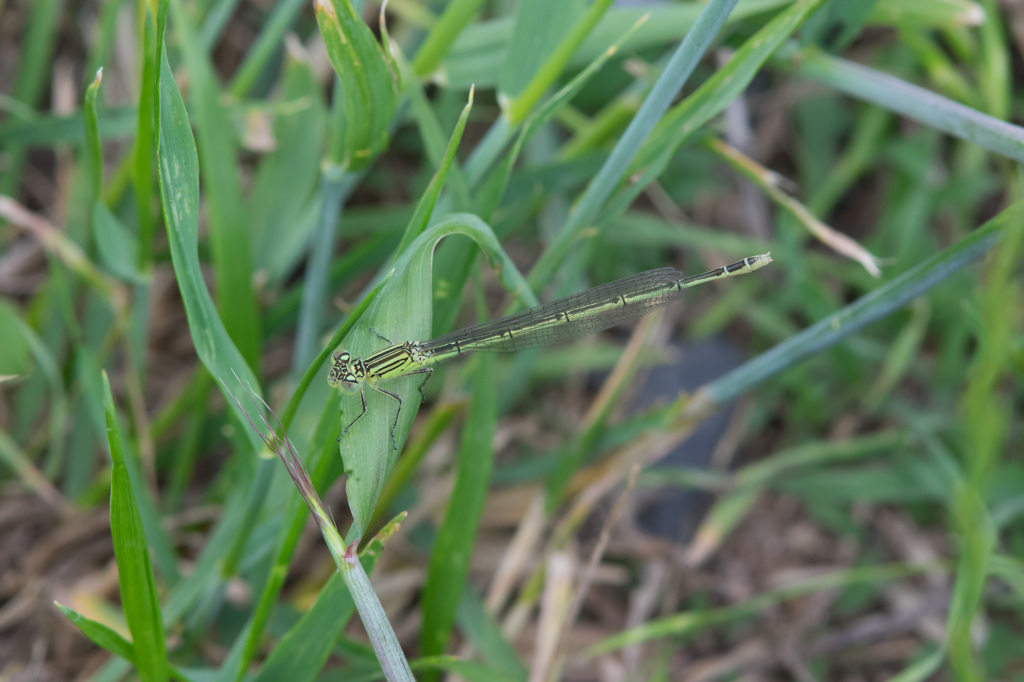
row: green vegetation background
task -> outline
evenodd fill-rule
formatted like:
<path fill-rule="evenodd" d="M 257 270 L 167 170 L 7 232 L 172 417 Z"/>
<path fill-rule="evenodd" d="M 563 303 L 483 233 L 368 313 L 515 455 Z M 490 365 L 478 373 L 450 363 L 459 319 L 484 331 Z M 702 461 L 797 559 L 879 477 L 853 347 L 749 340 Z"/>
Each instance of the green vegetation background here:
<path fill-rule="evenodd" d="M 383 23 L 375 6 L 354 8 L 346 1 L 7 2 L 1 2 L 0 300 L 0 559 L 11 578 L 0 604 L 0 657 L 15 674 L 37 665 L 52 679 L 397 679 L 455 673 L 466 679 L 589 679 L 617 668 L 632 679 L 678 679 L 699 669 L 797 678 L 1012 679 L 1024 671 L 1020 648 L 1024 550 L 1022 214 L 1019 167 L 1024 155 L 1021 115 L 1022 10 L 990 0 L 736 0 L 619 7 L 606 0 L 391 2 Z M 573 346 L 458 362 L 431 379 L 421 408 L 415 377 L 388 386 L 404 400 L 392 445 L 393 400 L 368 390 L 368 414 L 339 442 L 360 401 L 326 386 L 327 361 L 340 343 L 358 357 L 392 342 L 423 339 L 636 272 L 669 264 L 691 273 L 769 250 L 776 262 L 760 272 L 697 290 L 683 304 L 641 323 L 628 346 L 603 337 Z M 625 408 L 668 335 L 741 345 L 749 359 L 695 392 L 635 414 Z M 692 538 L 658 544 L 631 521 L 645 492 L 668 487 L 708 493 L 713 502 Z M 725 405 L 736 405 L 718 448 L 733 464 L 708 470 L 651 466 Z M 340 573 L 312 537 L 307 503 L 318 515 Z M 261 416 L 291 438 L 289 468 Z M 334 542 L 314 486 L 347 538 Z"/>

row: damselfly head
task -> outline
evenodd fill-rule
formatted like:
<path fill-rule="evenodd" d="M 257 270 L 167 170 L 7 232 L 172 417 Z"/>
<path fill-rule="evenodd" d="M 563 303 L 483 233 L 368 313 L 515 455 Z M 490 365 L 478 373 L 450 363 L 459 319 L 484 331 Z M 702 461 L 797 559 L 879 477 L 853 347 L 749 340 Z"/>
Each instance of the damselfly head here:
<path fill-rule="evenodd" d="M 334 355 L 333 363 L 328 374 L 328 382 L 331 387 L 337 387 L 347 381 L 354 381 L 355 377 L 353 376 L 349 366 L 351 358 L 350 354 L 345 350 Z"/>

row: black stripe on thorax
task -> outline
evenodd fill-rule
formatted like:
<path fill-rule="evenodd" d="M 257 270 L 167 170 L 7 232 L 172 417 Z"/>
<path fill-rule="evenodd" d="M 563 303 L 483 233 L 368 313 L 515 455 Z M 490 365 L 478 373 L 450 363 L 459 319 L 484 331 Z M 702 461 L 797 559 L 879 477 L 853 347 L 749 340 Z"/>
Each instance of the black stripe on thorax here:
<path fill-rule="evenodd" d="M 366 361 L 368 373 L 377 376 L 385 375 L 413 362 L 413 357 L 408 343 L 403 345 L 390 347 L 382 350 L 370 356 Z"/>

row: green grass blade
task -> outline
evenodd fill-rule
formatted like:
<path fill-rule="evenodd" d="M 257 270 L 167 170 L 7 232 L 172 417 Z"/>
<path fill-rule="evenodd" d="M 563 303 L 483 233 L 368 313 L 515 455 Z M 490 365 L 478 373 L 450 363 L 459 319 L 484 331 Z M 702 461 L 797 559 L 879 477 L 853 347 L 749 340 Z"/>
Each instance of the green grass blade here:
<path fill-rule="evenodd" d="M 309 249 L 310 256 L 305 273 L 293 357 L 293 372 L 308 364 L 310 358 L 314 356 L 325 324 L 324 320 L 335 234 L 344 201 L 355 187 L 359 179 L 356 175 L 344 173 L 339 166 L 325 165 L 316 199 L 319 209 Z"/>
<path fill-rule="evenodd" d="M 549 280 L 579 238 L 579 233 L 594 222 L 615 187 L 624 176 L 643 142 L 649 135 L 693 70 L 735 5 L 737 0 L 712 0 L 705 7 L 698 21 L 673 55 L 661 76 L 600 170 L 588 185 L 558 235 L 536 264 L 530 274 L 530 282 L 533 287 Z"/>
<path fill-rule="evenodd" d="M 952 512 L 959 531 L 960 553 L 947 626 L 947 639 L 949 661 L 958 678 L 964 680 L 986 680 L 983 666 L 977 655 L 971 635 L 971 625 L 982 606 L 982 597 L 986 588 L 989 562 L 994 551 L 997 539 L 992 521 L 979 490 L 971 481 L 960 481 L 955 490 Z"/>
<path fill-rule="evenodd" d="M 696 561 L 719 547 L 748 515 L 765 490 L 780 480 L 785 481 L 800 476 L 804 469 L 822 468 L 835 463 L 848 463 L 884 454 L 908 445 L 909 438 L 903 432 L 893 431 L 853 438 L 842 442 L 829 441 L 805 444 L 773 453 L 769 459 L 745 466 L 735 474 L 731 486 L 724 487 L 724 492 L 715 502 L 705 516 L 695 536 L 690 556 Z"/>
<path fill-rule="evenodd" d="M 440 164 L 419 202 L 396 250 L 396 258 L 400 256 L 411 243 L 425 230 L 431 219 L 451 168 L 473 104 L 473 91 L 469 95 L 469 99 L 462 112 L 446 148 Z"/>
<path fill-rule="evenodd" d="M 875 3 L 869 19 L 870 23 L 888 26 L 895 25 L 908 25 L 922 28 L 937 29 L 949 29 L 957 27 L 976 25 L 982 14 L 977 3 L 973 0 L 942 0 L 938 2 L 920 2 L 920 0 L 888 0 Z"/>
<path fill-rule="evenodd" d="M 239 0 L 215 0 L 204 3 L 203 14 L 199 20 L 200 24 L 197 36 L 199 40 L 199 46 L 206 52 L 212 51 L 222 36 L 225 26 L 235 13 Z"/>
<path fill-rule="evenodd" d="M 43 114 L 26 118 L 20 118 L 11 112 L 7 119 L 0 123 L 0 146 L 6 147 L 63 144 L 81 146 L 86 143 L 85 112 L 62 115 Z M 128 137 L 135 132 L 136 107 L 98 108 L 98 127 L 99 135 L 102 140 Z"/>
<path fill-rule="evenodd" d="M 568 69 L 581 68 L 598 56 L 621 34 L 624 27 L 633 25 L 649 14 L 649 19 L 623 46 L 623 52 L 637 52 L 668 46 L 679 42 L 693 27 L 703 8 L 702 3 L 662 3 L 635 6 L 617 5 L 609 9 L 568 61 Z M 494 87 L 500 82 L 510 50 L 516 23 L 513 17 L 502 16 L 470 25 L 459 34 L 439 68 L 449 88 L 464 89 L 474 84 L 480 89 Z M 726 22 L 732 24 L 777 10 L 791 4 L 793 0 L 740 0 Z"/>
<path fill-rule="evenodd" d="M 667 113 L 636 155 L 632 165 L 633 171 L 642 175 L 616 197 L 615 204 L 609 212 L 614 215 L 625 210 L 637 195 L 665 169 L 678 147 L 713 117 L 720 113 L 743 92 L 766 61 L 822 4 L 822 0 L 797 0 L 768 23 L 738 49 L 729 61 L 691 95 Z"/>
<path fill-rule="evenodd" d="M 152 559 L 161 576 L 163 583 L 170 586 L 176 585 L 181 577 L 177 561 L 178 557 L 170 536 L 162 524 L 163 520 L 156 501 L 148 488 L 145 484 L 138 454 L 134 450 L 133 441 L 122 441 L 125 465 L 133 483 L 134 503 L 140 515 Z M 102 410 L 104 403 L 104 387 L 101 380 L 103 371 L 97 364 L 91 353 L 83 351 L 78 354 L 77 360 L 81 366 L 78 372 L 82 379 L 83 394 L 91 409 L 97 409 L 101 412 L 92 418 L 103 421 L 103 433 L 106 440 L 106 417 Z"/>
<path fill-rule="evenodd" d="M 190 333 L 199 358 L 222 386 L 236 386 L 240 383 L 254 387 L 259 386 L 255 376 L 228 334 L 204 282 L 198 254 L 198 223 L 199 199 L 198 158 L 186 111 L 165 56 L 160 81 L 159 153 L 158 161 L 162 203 L 175 274 L 185 307 Z M 264 446 L 257 435 L 245 428 L 246 435 L 255 453 Z M 240 398 L 250 414 L 260 414 L 261 407 L 242 394 Z M 241 424 L 247 424 L 244 414 L 226 394 L 229 405 Z"/>
<path fill-rule="evenodd" d="M 107 207 L 103 199 L 99 197 L 93 205 L 91 219 L 98 256 L 106 271 L 122 281 L 143 284 L 149 281 L 149 277 L 137 269 L 140 248 L 137 236 L 128 230 Z"/>
<path fill-rule="evenodd" d="M 284 0 L 275 4 L 269 19 L 262 29 L 256 41 L 246 53 L 244 60 L 236 72 L 227 90 L 230 95 L 241 99 L 249 93 L 264 70 L 280 47 L 281 42 L 305 4 L 305 0 Z"/>
<path fill-rule="evenodd" d="M 0 299 L 0 349 L 0 375 L 14 376 L 28 372 L 28 353 L 34 358 L 38 372 L 42 377 L 49 392 L 49 432 L 47 460 L 55 467 L 64 461 L 66 444 L 65 429 L 69 413 L 68 400 L 58 363 L 46 343 L 22 318 L 15 307 Z M 47 480 L 40 476 L 30 461 L 19 456 L 21 450 L 11 441 L 8 447 L 2 448 L 12 459 L 12 465 L 27 482 L 50 502 L 55 503 L 58 497 Z"/>
<path fill-rule="evenodd" d="M 103 183 L 103 161 L 96 104 L 97 97 L 102 78 L 102 69 L 97 71 L 94 79 L 87 88 L 83 108 L 86 145 L 85 152 L 84 174 L 87 187 L 86 193 L 91 203 L 99 199 Z"/>
<path fill-rule="evenodd" d="M 331 135 L 327 157 L 322 166 L 321 184 L 318 197 L 320 212 L 311 243 L 293 359 L 293 370 L 303 367 L 314 354 L 323 321 L 335 231 L 343 203 L 361 178 L 352 172 L 366 167 L 387 147 L 393 118 L 397 110 L 399 75 L 370 30 L 354 10 L 349 0 L 318 0 L 315 4 L 317 19 L 336 76 L 334 101 L 328 125 Z"/>
<path fill-rule="evenodd" d="M 457 469 L 454 487 L 448 499 L 447 511 L 432 548 L 422 602 L 423 620 L 420 637 L 420 654 L 424 656 L 440 655 L 444 652 L 451 633 L 461 596 L 465 588 L 470 563 L 493 467 L 494 450 L 492 444 L 497 422 L 497 392 L 494 355 L 483 353 L 475 358 L 470 406 L 456 465 Z"/>
<path fill-rule="evenodd" d="M 371 641 L 386 678 L 390 681 L 415 682 L 408 663 L 382 605 L 373 588 L 362 562 L 356 557 L 350 560 L 349 569 L 345 575 L 345 581 L 365 629 Z"/>
<path fill-rule="evenodd" d="M 312 682 L 321 670 L 338 638 L 347 626 L 355 607 L 352 597 L 341 575 L 335 573 L 321 589 L 313 605 L 306 610 L 301 619 L 283 636 L 263 663 L 254 679 L 258 682 L 272 682 L 286 679 L 290 682 Z M 303 518 L 309 512 L 303 507 Z"/>
<path fill-rule="evenodd" d="M 117 632 L 104 624 L 88 618 L 74 610 L 63 605 L 58 602 L 53 603 L 72 625 L 76 626 L 82 633 L 98 646 L 124 659 L 134 665 L 136 656 L 132 643 L 125 639 Z M 176 679 L 185 680 L 190 679 L 174 666 L 170 664 L 169 669 L 171 675 Z M 91 678 L 97 680 L 98 676 Z"/>
<path fill-rule="evenodd" d="M 319 164 L 325 143 L 327 114 L 320 88 L 306 54 L 286 54 L 278 104 L 288 109 L 275 117 L 273 128 L 276 147 L 262 159 L 257 170 L 251 194 L 248 218 L 256 271 L 266 271 L 274 286 L 291 272 L 305 251 L 314 222 L 304 218 L 304 214 L 311 214 L 310 205 L 314 203 L 319 183 Z"/>
<path fill-rule="evenodd" d="M 706 396 L 714 403 L 720 404 L 733 399 L 770 376 L 850 336 L 864 326 L 900 308 L 973 261 L 1000 242 L 1005 229 L 1019 223 L 1024 213 L 1024 202 L 1017 202 L 956 244 L 926 259 L 906 272 L 840 311 L 826 318 L 706 386 Z"/>
<path fill-rule="evenodd" d="M 425 150 L 426 160 L 430 167 L 441 169 L 445 165 L 445 158 L 451 144 L 451 137 L 446 137 L 434 107 L 423 87 L 410 76 L 406 79 L 413 84 L 406 87 L 404 93 L 408 98 L 411 116 L 415 121 Z M 449 162 L 449 176 L 447 186 L 449 190 L 449 200 L 441 205 L 449 211 L 468 211 L 471 205 L 468 186 L 465 176 L 460 166 Z M 457 130 L 464 126 L 463 119 L 466 112 L 465 107 L 456 126 Z M 410 67 L 398 60 L 404 73 L 410 72 Z M 469 91 L 470 105 L 475 89 Z M 416 211 L 421 210 L 418 204 Z"/>
<path fill-rule="evenodd" d="M 489 132 L 487 138 L 493 142 L 484 141 L 474 151 L 466 165 L 470 182 L 476 190 L 475 211 L 485 222 L 495 213 L 506 194 L 509 181 L 523 146 L 578 94 L 618 50 L 622 43 L 640 27 L 636 23 L 624 33 L 617 36 L 617 41 L 600 53 L 597 58 L 533 112 L 521 128 L 517 137 L 503 159 L 488 176 L 483 175 L 490 164 L 489 153 L 500 151 L 498 142 L 513 132 L 507 118 L 502 117 Z M 461 291 L 468 276 L 473 257 L 470 245 L 455 243 L 438 256 L 440 277 L 435 283 L 435 292 L 442 287 Z M 451 330 L 460 307 L 458 300 L 435 294 L 436 315 L 435 334 L 441 334 Z M 482 151 L 484 145 L 492 143 L 495 147 Z"/>
<path fill-rule="evenodd" d="M 821 591 L 859 585 L 887 582 L 926 573 L 944 572 L 947 568 L 938 562 L 930 564 L 896 564 L 859 566 L 851 569 L 832 572 L 806 579 L 794 584 L 767 591 L 735 606 L 706 609 L 696 609 L 649 621 L 644 624 L 613 635 L 591 646 L 582 653 L 585 659 L 615 651 L 627 646 L 664 637 L 687 637 L 704 631 L 714 626 L 751 617 L 758 612 L 797 597 Z"/>
<path fill-rule="evenodd" d="M 119 11 L 121 7 L 121 0 L 103 0 L 100 4 L 97 26 L 96 39 L 93 43 L 89 52 L 84 73 L 87 74 L 94 73 L 109 62 L 110 56 L 117 39 L 117 24 Z"/>
<path fill-rule="evenodd" d="M 514 21 L 497 87 L 499 99 L 517 98 L 528 86 L 542 66 L 548 61 L 553 51 L 582 15 L 586 4 L 580 0 L 569 0 L 557 3 L 550 3 L 543 0 L 526 0 L 515 7 Z M 549 81 L 545 87 L 551 86 Z"/>
<path fill-rule="evenodd" d="M 612 4 L 612 0 L 598 0 L 592 3 L 580 20 L 576 22 L 557 45 L 550 57 L 544 60 L 532 78 L 519 93 L 502 89 L 499 94 L 511 98 L 505 108 L 506 114 L 513 126 L 522 122 L 534 108 L 546 91 L 553 85 L 568 61 Z M 550 14 L 550 4 L 543 1 L 532 3 L 539 8 L 539 13 L 534 15 L 534 21 L 547 23 L 552 20 L 543 15 Z M 506 64 L 516 64 L 515 51 Z M 517 45 L 513 41 L 513 48 Z"/>
<path fill-rule="evenodd" d="M 950 663 L 960 679 L 984 679 L 986 675 L 971 633 L 973 621 L 984 612 L 983 598 L 992 557 L 999 539 L 986 500 L 1002 459 L 1008 459 L 1010 434 L 1015 412 L 1014 398 L 1001 392 L 1000 387 L 1018 375 L 1011 364 L 1012 348 L 1024 328 L 1020 312 L 1024 306 L 1018 273 L 1021 253 L 1024 249 L 1024 233 L 1019 218 L 1013 222 L 983 270 L 978 296 L 979 325 L 977 335 L 977 349 L 962 403 L 965 463 L 966 474 L 955 488 L 951 512 L 960 540 L 960 553 L 948 624 L 948 644 Z"/>
<path fill-rule="evenodd" d="M 925 125 L 978 145 L 1016 161 L 1024 161 L 1024 128 L 1006 122 L 895 77 L 850 61 L 808 50 L 795 55 L 797 73 L 821 82 L 839 91 L 875 104 L 888 110 L 904 115 Z"/>
<path fill-rule="evenodd" d="M 414 72 L 420 77 L 427 76 L 435 71 L 459 34 L 472 20 L 476 13 L 483 4 L 483 0 L 454 0 L 447 4 L 444 12 L 438 21 L 433 27 L 418 51 L 412 63 Z"/>
<path fill-rule="evenodd" d="M 941 666 L 944 659 L 944 652 L 941 648 L 934 651 L 928 655 L 916 661 L 889 679 L 890 682 L 923 682 L 934 679 L 936 674 Z"/>
<path fill-rule="evenodd" d="M 259 313 L 253 286 L 252 253 L 247 216 L 243 206 L 234 129 L 221 102 L 221 91 L 213 68 L 201 43 L 190 25 L 181 0 L 171 0 L 170 5 L 178 38 L 183 46 L 182 55 L 189 75 L 191 103 L 199 146 L 202 182 L 205 192 L 218 309 L 226 331 L 248 364 L 254 371 L 258 370 L 262 343 Z"/>
<path fill-rule="evenodd" d="M 108 379 L 104 372 L 104 404 L 109 448 L 113 466 L 111 486 L 110 521 L 114 550 L 117 561 L 122 608 L 132 634 L 136 665 L 141 679 L 147 682 L 169 679 L 167 654 L 163 625 L 156 585 L 141 517 L 132 490 L 121 442 L 121 436 Z"/>
<path fill-rule="evenodd" d="M 467 585 L 460 599 L 458 614 L 459 627 L 466 638 L 490 664 L 498 674 L 512 680 L 526 680 L 529 672 L 512 643 L 508 641 L 492 614 L 487 611 L 479 596 L 473 591 L 472 586 Z"/>
<path fill-rule="evenodd" d="M 230 672 L 225 670 L 222 679 L 236 682 L 242 679 L 257 653 L 264 638 L 264 631 L 274 612 L 282 588 L 288 575 L 288 568 L 307 522 L 309 509 L 295 488 L 286 510 L 282 517 L 281 526 L 268 574 L 253 608 L 247 626 L 247 633 L 236 643 L 239 653 Z M 331 401 L 324 401 L 319 421 L 316 426 L 311 442 L 320 444 L 307 464 L 312 470 L 311 479 L 316 489 L 325 490 L 334 481 L 328 475 L 337 471 L 335 459 L 337 437 L 340 432 L 335 408 Z M 335 614 L 339 623 L 346 623 L 354 610 L 354 606 L 348 612 L 340 611 Z M 300 402 L 293 396 L 291 406 Z"/>
<path fill-rule="evenodd" d="M 145 273 L 150 269 L 153 257 L 154 226 L 155 220 L 151 209 L 154 191 L 153 165 L 157 150 L 158 132 L 155 128 L 159 110 L 159 95 L 161 64 L 167 8 L 167 0 L 160 0 L 155 18 L 151 11 L 151 3 L 146 3 L 140 10 L 143 14 L 142 36 L 143 52 L 142 77 L 139 104 L 137 109 L 136 133 L 132 174 L 132 184 L 135 195 L 139 242 L 137 269 Z"/>
<path fill-rule="evenodd" d="M 22 323 L 18 309 L 6 300 L 0 300 L 0 375 L 5 383 L 29 371 L 29 359 L 30 339 L 14 325 Z M 24 328 L 34 334 L 26 324 Z M 54 371 L 56 377 L 56 365 Z"/>
<path fill-rule="evenodd" d="M 61 0 L 41 0 L 32 4 L 27 32 L 17 51 L 18 63 L 12 90 L 12 99 L 32 110 L 38 105 L 48 83 L 52 60 L 53 45 L 57 35 L 56 29 L 61 17 Z M 15 195 L 25 157 L 25 147 L 12 146 L 6 150 L 6 159 L 4 163 L 4 172 L 0 177 L 0 195 Z"/>
<path fill-rule="evenodd" d="M 1013 77 L 1011 73 L 1011 58 L 1006 41 L 1006 28 L 1003 24 L 998 5 L 992 0 L 980 0 L 979 4 L 983 8 L 984 19 L 980 31 L 980 62 L 977 76 L 982 100 L 980 106 L 990 115 L 997 120 L 1006 120 L 1010 117 L 1013 88 Z"/>
<path fill-rule="evenodd" d="M 75 625 L 80 631 L 94 643 L 102 648 L 135 664 L 135 650 L 132 643 L 108 626 L 86 617 L 74 610 L 55 602 L 56 606 L 71 624 Z"/>
<path fill-rule="evenodd" d="M 16 475 L 28 489 L 33 491 L 53 506 L 59 508 L 63 502 L 61 495 L 35 466 L 30 458 L 19 446 L 16 440 L 9 435 L 5 430 L 0 429 L 0 461 Z"/>

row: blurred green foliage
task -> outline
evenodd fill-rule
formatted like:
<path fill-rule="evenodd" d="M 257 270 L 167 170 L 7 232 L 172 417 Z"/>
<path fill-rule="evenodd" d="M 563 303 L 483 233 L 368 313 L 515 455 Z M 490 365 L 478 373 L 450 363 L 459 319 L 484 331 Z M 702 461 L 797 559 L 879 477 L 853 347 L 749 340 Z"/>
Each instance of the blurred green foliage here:
<path fill-rule="evenodd" d="M 687 640 L 708 632 L 738 647 L 779 604 L 812 595 L 836 595 L 813 632 L 839 632 L 887 611 L 893 585 L 939 584 L 943 638 L 901 629 L 906 657 L 883 666 L 808 636 L 804 662 L 820 677 L 1010 679 L 1021 670 L 1024 531 L 1024 319 L 1021 181 L 1020 46 L 1012 37 L 1017 11 L 992 0 L 720 0 L 645 6 L 584 3 L 392 0 L 384 26 L 377 7 L 341 0 L 266 4 L 219 0 L 0 3 L 0 18 L 20 25 L 0 120 L 0 457 L 5 494 L 21 486 L 64 519 L 109 505 L 121 590 L 119 607 L 104 594 L 60 607 L 88 638 L 114 655 L 93 679 L 118 679 L 133 664 L 140 679 L 238 679 L 255 670 L 266 679 L 371 679 L 402 656 L 368 649 L 346 626 L 357 608 L 345 583 L 300 571 L 303 589 L 284 591 L 309 511 L 245 417 L 265 413 L 248 388 L 275 409 L 321 494 L 346 473 L 350 517 L 334 506 L 368 573 L 398 532 L 425 592 L 389 619 L 417 623 L 405 653 L 417 675 L 516 680 L 591 672 L 599 655 L 635 661 L 634 678 L 672 678 Z M 328 389 L 325 364 L 338 342 L 357 354 L 439 333 L 642 270 L 669 264 L 694 272 L 770 249 L 772 268 L 696 293 L 671 315 L 673 336 L 737 344 L 749 358 L 688 396 L 630 413 L 626 399 L 661 353 L 606 341 L 454 364 L 432 378 L 420 409 L 414 377 L 394 388 L 405 402 L 392 448 L 393 403 L 370 391 L 371 414 L 338 445 L 339 430 L 359 412 L 359 398 Z M 727 440 L 746 455 L 733 470 L 645 468 L 637 486 L 712 491 L 717 499 L 673 569 L 756 575 L 744 594 L 696 590 L 584 649 L 565 642 L 577 616 L 557 595 L 587 590 L 584 518 L 640 465 L 652 465 L 709 414 L 740 400 Z M 771 584 L 726 545 L 778 498 L 798 503 L 801 519 L 852 551 L 808 568 L 817 573 L 788 587 Z M 648 558 L 623 551 L 614 560 L 629 570 L 614 599 L 626 604 Z M 915 529 L 923 554 L 878 537 L 892 517 Z M 541 654 L 523 656 L 520 630 L 536 605 Z M 513 501 L 516 533 L 488 519 L 490 498 Z M 793 553 L 786 527 L 776 527 L 777 554 Z M 379 521 L 407 508 L 416 523 L 383 525 Z M 474 652 L 463 661 L 450 657 L 455 635 Z M 247 585 L 247 601 L 227 595 L 236 580 Z M 568 554 L 579 560 L 568 578 L 558 570 Z M 629 649 L 643 641 L 648 655 L 637 663 Z"/>

